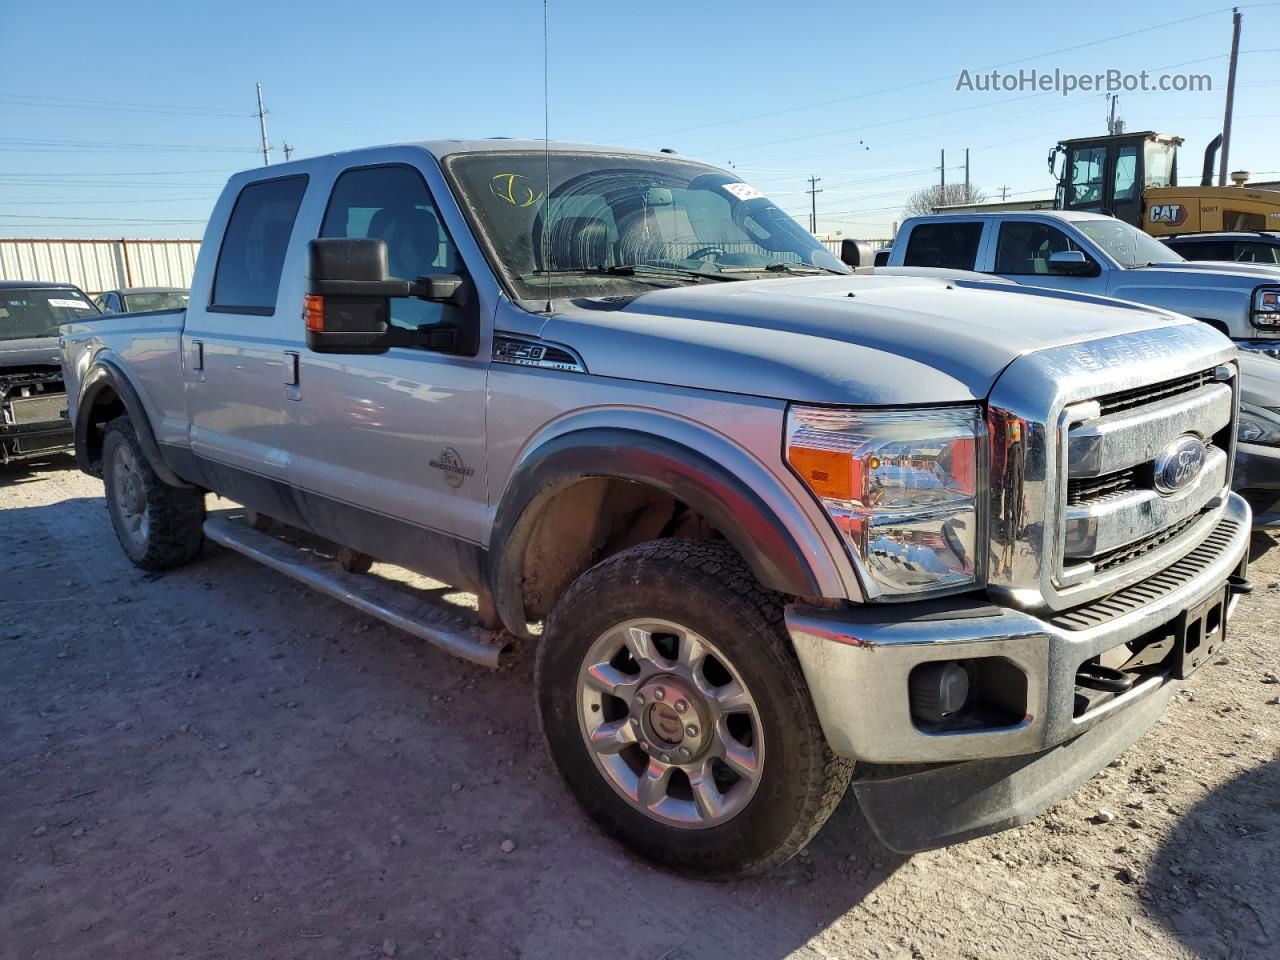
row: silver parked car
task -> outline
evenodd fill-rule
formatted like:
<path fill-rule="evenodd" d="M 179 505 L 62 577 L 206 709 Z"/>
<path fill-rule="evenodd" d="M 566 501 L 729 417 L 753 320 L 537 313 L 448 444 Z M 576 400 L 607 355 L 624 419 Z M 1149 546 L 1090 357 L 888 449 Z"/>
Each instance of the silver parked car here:
<path fill-rule="evenodd" d="M 157 287 L 131 287 L 105 291 L 94 298 L 94 302 L 103 313 L 134 313 L 181 309 L 187 305 L 189 292 L 186 288 L 155 286 Z"/>

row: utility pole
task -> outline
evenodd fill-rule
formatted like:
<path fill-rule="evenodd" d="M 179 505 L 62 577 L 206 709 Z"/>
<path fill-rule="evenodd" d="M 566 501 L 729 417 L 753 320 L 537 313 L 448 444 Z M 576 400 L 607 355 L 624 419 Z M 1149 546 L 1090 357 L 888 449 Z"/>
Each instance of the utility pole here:
<path fill-rule="evenodd" d="M 965 148 L 965 183 L 964 202 L 968 204 L 971 200 L 970 183 L 970 171 L 969 148 Z"/>
<path fill-rule="evenodd" d="M 940 172 L 941 202 L 946 203 L 946 181 L 945 174 L 946 170 L 945 163 L 945 148 L 940 151 Z"/>
<path fill-rule="evenodd" d="M 291 159 L 291 154 L 295 148 L 286 142 L 283 141 L 282 148 L 288 163 Z"/>
<path fill-rule="evenodd" d="M 1223 129 L 1223 137 L 1220 158 L 1218 185 L 1225 186 L 1227 181 L 1228 164 L 1234 101 L 1234 95 L 1236 79 L 1242 16 L 1237 7 L 1233 9 L 1233 33 Z"/>
<path fill-rule="evenodd" d="M 816 195 L 824 191 L 817 189 L 816 184 L 821 182 L 821 178 L 814 175 L 809 178 L 811 185 L 810 189 L 806 192 L 810 194 L 811 199 L 810 233 L 816 235 Z"/>
<path fill-rule="evenodd" d="M 1006 185 L 1004 185 L 999 188 L 1001 192 L 1001 202 L 1007 200 L 1008 194 L 1010 188 Z"/>
<path fill-rule="evenodd" d="M 260 121 L 261 136 L 264 165 L 270 165 L 270 146 L 268 138 L 266 118 L 267 113 L 263 104 L 262 85 L 259 81 L 257 85 L 258 112 L 257 115 Z"/>

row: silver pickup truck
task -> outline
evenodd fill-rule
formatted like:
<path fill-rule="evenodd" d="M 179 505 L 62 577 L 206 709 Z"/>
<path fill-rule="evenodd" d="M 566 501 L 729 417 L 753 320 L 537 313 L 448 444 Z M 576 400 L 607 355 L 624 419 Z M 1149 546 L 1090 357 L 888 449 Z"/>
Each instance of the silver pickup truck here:
<path fill-rule="evenodd" d="M 473 661 L 495 666 L 507 642 L 536 644 L 535 699 L 551 756 L 589 817 L 639 855 L 689 874 L 724 878 L 760 873 L 794 855 L 829 817 L 850 782 L 876 834 L 899 851 L 923 850 L 1024 822 L 1110 761 L 1160 716 L 1173 688 L 1219 648 L 1245 578 L 1251 512 L 1230 487 L 1239 381 L 1234 345 L 1206 325 L 1133 305 L 955 278 L 855 275 L 760 193 L 728 172 L 674 156 L 560 143 L 488 140 L 427 142 L 356 151 L 245 172 L 231 178 L 208 223 L 187 310 L 111 317 L 62 327 L 78 463 L 101 477 L 122 549 L 145 570 L 193 561 L 207 537 Z M 471 621 L 428 607 L 394 568 L 429 576 L 477 597 Z M 248 509 L 205 513 L 210 490 Z"/>

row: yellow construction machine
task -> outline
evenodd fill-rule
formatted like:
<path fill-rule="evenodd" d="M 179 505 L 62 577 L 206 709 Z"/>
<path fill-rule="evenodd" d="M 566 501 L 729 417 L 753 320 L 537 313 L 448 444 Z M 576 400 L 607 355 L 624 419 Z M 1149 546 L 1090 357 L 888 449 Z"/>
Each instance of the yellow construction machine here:
<path fill-rule="evenodd" d="M 1207 146 L 1199 186 L 1178 185 L 1177 150 L 1184 139 L 1146 131 L 1063 140 L 1049 154 L 1049 165 L 1058 182 L 1056 206 L 1060 209 L 1105 213 L 1137 226 L 1154 236 L 1207 232 L 1280 230 L 1280 190 L 1248 187 L 1248 173 L 1231 173 L 1234 186 L 1212 186 L 1214 160 L 1222 139 L 1219 135 Z M 1064 157 L 1059 170 L 1058 157 Z"/>

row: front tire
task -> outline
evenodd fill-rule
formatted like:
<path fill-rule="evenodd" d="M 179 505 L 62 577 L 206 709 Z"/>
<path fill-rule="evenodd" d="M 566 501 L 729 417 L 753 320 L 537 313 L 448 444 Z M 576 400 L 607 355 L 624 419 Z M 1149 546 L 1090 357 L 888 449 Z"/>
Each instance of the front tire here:
<path fill-rule="evenodd" d="M 197 557 L 203 543 L 203 524 L 205 516 L 204 492 L 197 489 L 172 487 L 161 480 L 144 454 L 128 416 L 122 416 L 111 421 L 106 428 L 103 444 L 103 477 L 108 511 L 118 540 L 125 553 L 136 566 L 149 571 L 160 571 L 187 563 Z"/>
<path fill-rule="evenodd" d="M 724 542 L 676 539 L 641 544 L 609 558 L 581 575 L 563 595 L 549 618 L 536 663 L 537 696 L 544 735 L 561 774 L 584 810 L 605 832 L 642 857 L 669 868 L 708 879 L 732 879 L 764 873 L 796 854 L 826 821 L 841 799 L 852 774 L 852 763 L 835 756 L 828 747 L 782 620 L 784 599 L 758 585 L 740 557 Z"/>

